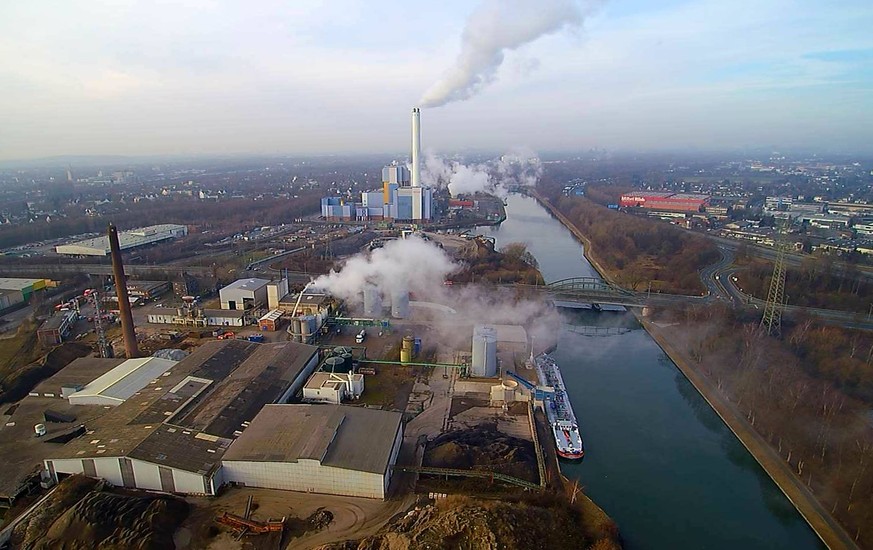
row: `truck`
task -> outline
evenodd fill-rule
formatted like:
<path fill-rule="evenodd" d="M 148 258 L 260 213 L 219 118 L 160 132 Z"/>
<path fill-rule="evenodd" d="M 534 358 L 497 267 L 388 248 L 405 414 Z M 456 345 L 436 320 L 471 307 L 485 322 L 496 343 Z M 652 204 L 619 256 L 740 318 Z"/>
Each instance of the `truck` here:
<path fill-rule="evenodd" d="M 263 334 L 252 334 L 247 337 L 247 340 L 251 342 L 262 343 L 265 341 Z"/>
<path fill-rule="evenodd" d="M 357 344 L 363 343 L 366 336 L 366 332 L 365 329 L 363 329 L 356 335 L 355 340 Z"/>

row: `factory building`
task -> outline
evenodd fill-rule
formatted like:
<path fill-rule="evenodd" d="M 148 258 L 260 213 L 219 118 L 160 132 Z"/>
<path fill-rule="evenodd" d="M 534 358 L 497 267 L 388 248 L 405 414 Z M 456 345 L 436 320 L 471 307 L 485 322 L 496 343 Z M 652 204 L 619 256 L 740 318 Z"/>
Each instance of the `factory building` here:
<path fill-rule="evenodd" d="M 710 195 L 691 194 L 651 191 L 635 191 L 621 195 L 619 206 L 626 208 L 637 207 L 652 210 L 686 212 L 703 212 L 710 202 Z"/>
<path fill-rule="evenodd" d="M 274 310 L 279 307 L 279 303 L 284 296 L 288 294 L 289 290 L 288 279 L 284 278 L 277 281 L 272 281 L 267 284 L 267 306 L 270 310 Z"/>
<path fill-rule="evenodd" d="M 102 405 L 117 406 L 145 387 L 152 381 L 161 376 L 178 362 L 154 357 L 127 359 L 108 372 L 91 381 L 78 391 L 67 396 L 69 403 L 73 405 Z"/>
<path fill-rule="evenodd" d="M 266 307 L 267 303 L 267 287 L 270 281 L 264 279 L 252 278 L 247 279 L 240 279 L 220 289 L 219 293 L 221 306 L 221 309 L 228 310 L 248 310 Z"/>
<path fill-rule="evenodd" d="M 317 347 L 294 343 L 261 344 L 238 340 L 208 342 L 130 396 L 121 403 L 87 424 L 87 435 L 72 440 L 54 451 L 43 463 L 55 481 L 71 473 L 103 478 L 118 486 L 176 493 L 213 495 L 225 481 L 221 471 L 221 459 L 235 438 L 239 436 L 265 405 L 285 402 L 299 391 L 318 364 Z"/>
<path fill-rule="evenodd" d="M 119 243 L 122 251 L 153 244 L 164 241 L 186 236 L 188 231 L 186 226 L 174 224 L 161 224 L 125 231 L 119 232 Z M 94 238 L 63 245 L 58 245 L 55 249 L 56 253 L 64 255 L 85 256 L 108 256 L 110 252 L 108 236 Z"/>
<path fill-rule="evenodd" d="M 70 310 L 58 312 L 43 322 L 37 330 L 37 340 L 44 346 L 48 347 L 60 344 L 68 338 L 73 326 L 79 317 L 78 312 Z"/>
<path fill-rule="evenodd" d="M 263 408 L 223 456 L 221 474 L 225 482 L 246 486 L 382 499 L 387 495 L 393 467 L 400 449 L 402 434 L 402 413 L 338 405 L 269 405 Z"/>
<path fill-rule="evenodd" d="M 382 168 L 382 189 L 366 191 L 361 194 L 359 201 L 338 197 L 324 197 L 321 201 L 321 216 L 329 221 L 367 221 L 388 220 L 418 223 L 431 221 L 432 217 L 433 189 L 421 186 L 420 175 L 421 150 L 420 139 L 420 112 L 416 107 L 412 115 L 412 170 L 395 162 Z"/>
<path fill-rule="evenodd" d="M 51 281 L 44 279 L 3 278 L 0 278 L 0 296 L 8 297 L 6 306 L 0 297 L 0 309 L 29 300 L 34 293 L 44 289 L 51 284 Z"/>
<path fill-rule="evenodd" d="M 236 310 L 189 308 L 178 308 L 166 313 L 152 313 L 147 315 L 147 322 L 157 324 L 170 324 L 194 327 L 242 327 L 246 325 L 247 315 L 246 311 Z"/>
<path fill-rule="evenodd" d="M 364 390 L 364 378 L 363 374 L 324 372 L 320 371 L 314 373 L 303 387 L 303 401 L 335 404 L 339 405 L 343 401 L 350 399 L 354 400 L 360 398 Z"/>

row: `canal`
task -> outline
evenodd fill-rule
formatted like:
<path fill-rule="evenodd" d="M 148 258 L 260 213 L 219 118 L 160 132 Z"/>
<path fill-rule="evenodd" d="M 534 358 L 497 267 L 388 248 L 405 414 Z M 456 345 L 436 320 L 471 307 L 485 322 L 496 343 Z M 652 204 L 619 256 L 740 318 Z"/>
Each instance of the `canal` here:
<path fill-rule="evenodd" d="M 824 548 L 815 534 L 753 458 L 630 313 L 568 312 L 554 356 L 559 363 L 586 445 L 586 458 L 578 463 L 562 462 L 562 470 L 568 478 L 578 480 L 580 485 L 618 524 L 627 549 L 707 548 L 712 549 L 789 549 Z M 478 233 L 495 237 L 498 247 L 513 242 L 524 242 L 536 258 L 547 282 L 572 277 L 597 275 L 584 257 L 581 243 L 532 198 L 512 194 L 507 202 L 507 220 L 498 227 L 480 229 Z M 632 330 L 593 336 L 582 334 L 586 326 L 624 326 Z"/>

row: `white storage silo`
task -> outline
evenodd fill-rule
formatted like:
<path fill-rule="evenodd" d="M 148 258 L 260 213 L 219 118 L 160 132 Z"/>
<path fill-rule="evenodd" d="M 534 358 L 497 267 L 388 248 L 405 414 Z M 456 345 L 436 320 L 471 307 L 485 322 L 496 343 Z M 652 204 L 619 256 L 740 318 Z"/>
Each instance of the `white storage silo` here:
<path fill-rule="evenodd" d="M 497 344 L 496 331 L 491 327 L 483 326 L 475 328 L 472 340 L 472 359 L 470 373 L 473 376 L 486 377 L 494 377 L 497 373 Z"/>
<path fill-rule="evenodd" d="M 378 287 L 371 285 L 366 285 L 363 290 L 364 316 L 371 318 L 379 318 L 382 314 L 382 297 Z"/>
<path fill-rule="evenodd" d="M 403 289 L 401 290 L 396 290 L 392 292 L 392 317 L 400 319 L 404 319 L 410 316 L 409 294 L 407 290 Z"/>

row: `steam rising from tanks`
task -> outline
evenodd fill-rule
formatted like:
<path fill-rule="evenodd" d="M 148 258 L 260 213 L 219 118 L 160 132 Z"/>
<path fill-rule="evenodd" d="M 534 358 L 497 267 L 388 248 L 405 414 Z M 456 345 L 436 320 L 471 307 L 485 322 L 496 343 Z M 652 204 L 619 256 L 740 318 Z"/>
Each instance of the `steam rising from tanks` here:
<path fill-rule="evenodd" d="M 470 325 L 509 324 L 524 325 L 536 341 L 545 342 L 560 320 L 556 311 L 543 302 L 527 299 L 518 299 L 510 289 L 472 285 L 444 286 L 446 278 L 464 267 L 453 261 L 439 246 L 415 236 L 394 240 L 368 254 L 362 253 L 349 258 L 339 270 L 315 279 L 314 286 L 344 300 L 352 308 L 363 312 L 366 317 L 379 318 L 383 313 L 383 306 L 390 300 L 392 317 L 406 318 L 412 315 L 415 320 L 428 324 L 432 330 L 431 337 L 438 338 L 441 344 L 459 349 L 470 349 Z M 415 307 L 422 302 L 440 304 L 447 307 Z M 414 295 L 415 302 L 409 303 L 410 293 Z"/>

